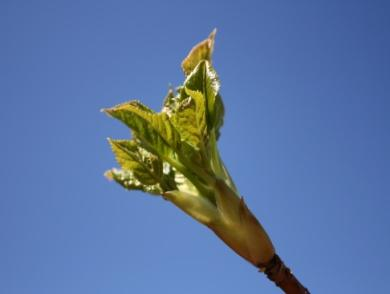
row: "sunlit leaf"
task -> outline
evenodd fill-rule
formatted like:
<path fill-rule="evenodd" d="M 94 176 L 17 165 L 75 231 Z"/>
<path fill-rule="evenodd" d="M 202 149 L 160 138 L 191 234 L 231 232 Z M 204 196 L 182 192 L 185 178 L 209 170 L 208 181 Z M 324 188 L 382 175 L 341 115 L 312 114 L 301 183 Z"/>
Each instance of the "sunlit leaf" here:
<path fill-rule="evenodd" d="M 139 190 L 148 193 L 156 195 L 160 195 L 163 193 L 163 189 L 161 188 L 160 184 L 148 185 L 140 182 L 134 175 L 132 171 L 127 170 L 111 169 L 105 173 L 105 176 L 109 179 L 115 180 L 118 183 L 125 188 L 129 190 Z"/>
<path fill-rule="evenodd" d="M 183 60 L 182 64 L 182 68 L 185 74 L 186 75 L 190 74 L 200 61 L 205 60 L 211 61 L 213 51 L 216 32 L 216 29 L 214 29 L 207 39 L 199 43 L 191 49 L 191 50 L 187 57 Z"/>
<path fill-rule="evenodd" d="M 172 117 L 172 122 L 181 135 L 181 139 L 187 142 L 191 145 L 199 149 L 205 148 L 205 142 L 207 139 L 207 129 L 205 107 L 205 101 L 203 98 L 201 93 L 196 93 L 198 94 L 187 98 L 180 103 L 176 111 Z"/>
<path fill-rule="evenodd" d="M 164 156 L 174 156 L 175 151 L 180 150 L 180 136 L 176 129 L 172 125 L 167 114 L 163 112 L 159 113 L 153 112 L 137 101 L 131 101 L 126 103 L 121 104 L 109 109 L 105 109 L 104 111 L 113 117 L 121 121 L 133 130 L 137 138 L 143 142 L 145 147 L 151 152 L 157 155 Z"/>
<path fill-rule="evenodd" d="M 113 151 L 120 166 L 125 170 L 131 170 L 136 178 L 142 183 L 146 185 L 153 185 L 161 182 L 161 180 L 163 173 L 163 166 L 162 162 L 158 157 L 142 148 L 133 140 L 114 140 L 110 139 L 109 141 L 111 145 Z"/>
<path fill-rule="evenodd" d="M 206 109 L 206 114 L 207 124 L 210 130 L 214 130 L 218 137 L 220 128 L 223 124 L 224 111 L 224 107 L 219 93 L 220 84 L 219 79 L 215 71 L 211 66 L 209 62 L 205 61 L 201 61 L 187 78 L 184 84 L 185 90 L 188 95 L 193 96 L 202 96 L 205 101 Z"/>

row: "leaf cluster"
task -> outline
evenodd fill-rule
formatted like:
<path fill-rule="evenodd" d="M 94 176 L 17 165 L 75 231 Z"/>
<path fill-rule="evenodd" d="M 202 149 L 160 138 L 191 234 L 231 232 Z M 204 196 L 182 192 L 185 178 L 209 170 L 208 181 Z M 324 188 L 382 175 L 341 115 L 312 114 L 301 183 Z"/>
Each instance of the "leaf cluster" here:
<path fill-rule="evenodd" d="M 212 189 L 216 178 L 226 178 L 226 182 L 232 187 L 234 186 L 219 156 L 217 148 L 217 139 L 219 138 L 224 116 L 224 106 L 219 92 L 220 86 L 220 81 L 211 63 L 211 56 L 214 44 L 215 30 L 208 38 L 194 47 L 182 63 L 182 68 L 186 76 L 184 84 L 176 89 L 170 88 L 165 98 L 160 112 L 155 112 L 140 102 L 135 100 L 120 104 L 104 110 L 108 115 L 119 120 L 132 130 L 133 138 L 129 140 L 118 140 L 108 139 L 121 169 L 113 169 L 105 173 L 107 177 L 116 181 L 124 187 L 131 190 L 135 189 L 158 195 L 162 195 L 166 192 L 181 188 L 189 192 L 193 192 L 206 198 L 215 203 L 215 199 Z"/>
<path fill-rule="evenodd" d="M 255 265 L 271 257 L 273 253 L 273 247 L 268 237 L 257 220 L 248 209 L 238 192 L 220 156 L 217 145 L 224 118 L 224 107 L 220 93 L 220 82 L 217 74 L 212 65 L 212 55 L 215 37 L 215 29 L 208 38 L 194 47 L 182 63 L 185 79 L 182 85 L 175 89 L 170 88 L 165 98 L 160 112 L 155 112 L 135 99 L 103 110 L 107 114 L 125 124 L 132 132 L 132 138 L 123 140 L 108 139 L 120 169 L 114 168 L 106 172 L 107 177 L 114 180 L 128 190 L 140 190 L 155 195 L 161 195 L 195 219 L 213 230 L 223 241 L 240 255 Z M 265 244 L 265 250 L 259 250 L 260 244 Z"/>

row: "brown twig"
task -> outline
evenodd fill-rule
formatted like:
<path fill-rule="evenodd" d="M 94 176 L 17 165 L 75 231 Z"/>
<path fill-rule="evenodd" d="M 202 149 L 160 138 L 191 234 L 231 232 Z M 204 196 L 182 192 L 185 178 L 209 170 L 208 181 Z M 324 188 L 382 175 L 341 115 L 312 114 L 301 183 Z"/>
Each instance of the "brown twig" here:
<path fill-rule="evenodd" d="M 266 264 L 260 267 L 264 272 L 268 278 L 272 281 L 287 294 L 310 294 L 309 290 L 302 285 L 298 280 L 292 273 L 290 269 L 286 266 L 276 253 L 273 258 Z"/>

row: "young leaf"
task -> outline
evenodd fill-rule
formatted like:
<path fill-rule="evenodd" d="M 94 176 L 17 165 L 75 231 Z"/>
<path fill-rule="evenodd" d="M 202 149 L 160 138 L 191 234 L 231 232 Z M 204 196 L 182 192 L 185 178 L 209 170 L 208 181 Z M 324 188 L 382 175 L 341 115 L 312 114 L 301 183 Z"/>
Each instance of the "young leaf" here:
<path fill-rule="evenodd" d="M 182 64 L 182 68 L 186 76 L 190 74 L 200 61 L 205 60 L 211 62 L 211 59 L 214 47 L 214 42 L 216 33 L 216 29 L 214 29 L 207 39 L 199 43 L 191 49 L 191 50 L 187 57 L 183 60 Z"/>
<path fill-rule="evenodd" d="M 136 179 L 137 179 L 142 183 L 146 185 L 153 185 L 161 182 L 162 177 L 163 173 L 163 165 L 161 160 L 156 156 L 142 148 L 133 140 L 115 140 L 109 139 L 110 144 L 118 162 L 122 169 L 132 171 Z"/>
<path fill-rule="evenodd" d="M 130 101 L 130 102 L 118 105 L 112 108 L 103 110 L 111 116 L 121 121 L 134 131 L 137 138 L 143 142 L 145 147 L 151 152 L 157 155 L 165 157 L 175 157 L 174 153 L 180 149 L 180 135 L 172 125 L 167 114 L 163 112 L 161 113 L 155 113 L 137 101 Z"/>
<path fill-rule="evenodd" d="M 187 142 L 198 150 L 204 151 L 205 146 L 205 142 L 207 139 L 207 129 L 205 107 L 205 102 L 201 95 L 196 95 L 187 98 L 180 103 L 176 111 L 171 118 L 173 124 L 178 131 L 181 135 L 181 139 Z"/>
<path fill-rule="evenodd" d="M 163 190 L 160 185 L 161 184 L 148 185 L 141 183 L 134 175 L 132 171 L 127 170 L 111 169 L 105 173 L 106 178 L 111 179 L 109 180 L 114 180 L 118 183 L 125 188 L 129 190 L 139 190 L 148 193 L 156 195 L 162 195 L 164 191 Z"/>
<path fill-rule="evenodd" d="M 219 128 L 223 125 L 224 107 L 221 98 L 219 94 L 220 83 L 217 74 L 208 61 L 202 60 L 196 67 L 193 71 L 187 78 L 184 84 L 185 89 L 186 93 L 190 96 L 204 96 L 198 99 L 205 99 L 207 124 L 210 131 L 215 131 L 218 139 L 219 133 Z"/>
<path fill-rule="evenodd" d="M 168 92 L 164 98 L 163 107 L 161 111 L 162 112 L 167 113 L 168 116 L 171 116 L 174 111 L 176 110 L 178 102 L 178 99 L 176 95 L 175 97 L 175 92 L 173 88 L 171 87 L 169 87 Z"/>
<path fill-rule="evenodd" d="M 146 186 L 156 186 L 163 192 L 169 190 L 176 189 L 175 178 L 174 172 L 169 164 L 162 162 L 160 158 L 144 149 L 136 140 L 115 140 L 109 139 L 110 144 L 118 162 L 124 172 L 128 171 L 132 172 L 126 176 L 131 178 L 126 180 L 129 181 L 134 185 L 139 183 Z M 116 180 L 118 180 L 117 176 Z"/>

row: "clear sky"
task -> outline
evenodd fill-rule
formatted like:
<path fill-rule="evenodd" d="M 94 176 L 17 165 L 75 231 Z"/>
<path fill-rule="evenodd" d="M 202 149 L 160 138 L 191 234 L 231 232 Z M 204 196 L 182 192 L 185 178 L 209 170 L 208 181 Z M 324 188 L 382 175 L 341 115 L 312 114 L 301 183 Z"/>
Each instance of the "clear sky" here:
<path fill-rule="evenodd" d="M 0 294 L 163 293 L 280 293 L 262 274 L 231 251 L 209 231 L 165 201 L 139 192 L 128 192 L 103 178 L 103 171 L 116 165 L 105 137 L 126 138 L 130 136 L 124 126 L 100 113 L 100 109 L 137 97 L 155 109 L 159 109 L 169 83 L 177 86 L 184 79 L 179 64 L 193 45 L 207 36 L 214 27 L 218 27 L 214 63 L 222 82 L 222 93 L 227 111 L 220 144 L 222 156 L 247 203 L 268 231 L 279 254 L 313 293 L 389 293 L 390 232 L 390 9 L 387 1 L 79 1 L 0 1 L 0 129 L 2 137 L 0 147 Z"/>

